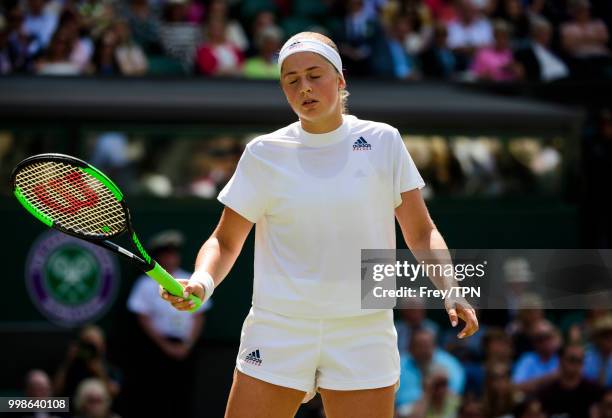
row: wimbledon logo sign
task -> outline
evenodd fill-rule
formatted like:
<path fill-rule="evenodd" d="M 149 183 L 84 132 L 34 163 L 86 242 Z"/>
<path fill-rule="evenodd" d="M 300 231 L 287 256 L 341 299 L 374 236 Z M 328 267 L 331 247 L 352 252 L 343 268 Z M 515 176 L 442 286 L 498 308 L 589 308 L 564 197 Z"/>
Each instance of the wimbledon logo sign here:
<path fill-rule="evenodd" d="M 51 230 L 44 233 L 31 247 L 26 266 L 26 282 L 30 297 L 41 313 L 52 322 L 68 327 L 77 326 L 97 319 L 107 311 L 114 301 L 119 282 L 119 272 L 114 258 L 106 250 L 89 243 L 56 231 Z"/>

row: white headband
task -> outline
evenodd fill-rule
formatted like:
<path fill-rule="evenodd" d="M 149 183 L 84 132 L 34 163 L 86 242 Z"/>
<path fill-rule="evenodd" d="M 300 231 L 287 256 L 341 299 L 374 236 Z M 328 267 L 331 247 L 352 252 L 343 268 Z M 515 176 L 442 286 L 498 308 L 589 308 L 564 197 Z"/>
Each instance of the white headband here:
<path fill-rule="evenodd" d="M 305 39 L 291 40 L 291 39 L 284 44 L 279 53 L 278 64 L 279 69 L 282 68 L 283 61 L 289 56 L 299 52 L 311 52 L 319 54 L 328 60 L 336 69 L 341 76 L 343 76 L 342 69 L 342 62 L 340 56 L 336 50 L 323 42 L 315 39 Z"/>

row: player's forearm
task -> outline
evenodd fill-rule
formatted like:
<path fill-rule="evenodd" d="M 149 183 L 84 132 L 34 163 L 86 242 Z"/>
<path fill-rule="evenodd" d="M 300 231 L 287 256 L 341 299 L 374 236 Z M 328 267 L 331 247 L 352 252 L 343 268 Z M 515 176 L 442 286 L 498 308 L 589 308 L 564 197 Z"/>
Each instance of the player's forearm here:
<path fill-rule="evenodd" d="M 224 244 L 222 240 L 213 235 L 203 244 L 196 259 L 195 270 L 208 272 L 212 277 L 216 288 L 227 275 L 231 269 L 239 255 L 240 249 L 232 248 Z"/>
<path fill-rule="evenodd" d="M 452 260 L 446 244 L 440 232 L 434 226 L 426 231 L 420 236 L 408 243 L 411 250 L 417 260 L 430 264 L 452 265 Z M 430 279 L 438 289 L 445 290 L 457 286 L 452 277 L 437 275 L 430 275 Z"/>

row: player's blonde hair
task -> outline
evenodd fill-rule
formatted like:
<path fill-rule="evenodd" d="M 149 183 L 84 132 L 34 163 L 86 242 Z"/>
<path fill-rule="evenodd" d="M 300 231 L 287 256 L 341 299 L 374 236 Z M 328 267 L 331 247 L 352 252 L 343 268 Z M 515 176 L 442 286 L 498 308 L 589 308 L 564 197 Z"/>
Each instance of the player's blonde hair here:
<path fill-rule="evenodd" d="M 301 32 L 292 36 L 289 40 L 292 41 L 303 39 L 312 39 L 320 41 L 324 43 L 332 48 L 339 53 L 339 50 L 336 44 L 328 37 L 320 33 L 314 32 Z M 350 93 L 343 87 L 340 91 L 340 97 L 342 113 L 344 114 L 348 114 L 348 106 L 347 104 Z M 338 73 L 338 70 L 330 63 L 336 72 Z M 339 76 L 344 77 L 341 73 Z"/>

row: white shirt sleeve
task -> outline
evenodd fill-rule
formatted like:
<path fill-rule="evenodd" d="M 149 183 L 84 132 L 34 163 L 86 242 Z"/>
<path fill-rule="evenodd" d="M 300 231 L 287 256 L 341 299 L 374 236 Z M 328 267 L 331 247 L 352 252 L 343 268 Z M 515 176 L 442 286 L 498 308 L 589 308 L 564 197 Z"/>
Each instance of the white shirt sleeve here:
<path fill-rule="evenodd" d="M 419 188 L 423 188 L 425 184 L 403 141 L 399 131 L 395 130 L 394 143 L 394 176 L 393 180 L 394 184 L 394 204 L 397 208 L 402 202 L 401 193 Z"/>
<path fill-rule="evenodd" d="M 235 172 L 230 180 L 219 194 L 218 199 L 220 202 L 232 209 L 251 222 L 256 223 L 265 213 L 268 203 L 268 196 L 266 192 L 267 188 L 264 182 L 264 176 L 261 163 L 251 149 L 253 142 L 247 146 L 242 155 L 238 164 Z"/>

